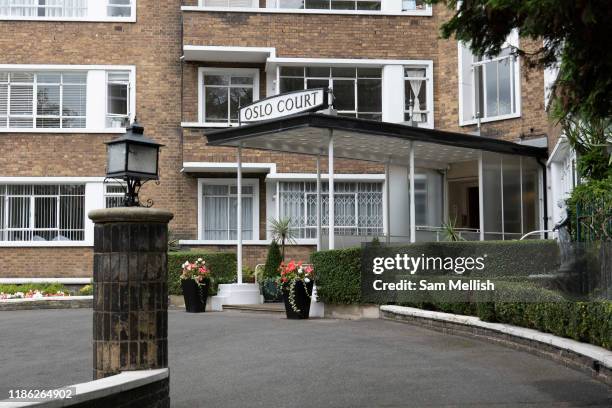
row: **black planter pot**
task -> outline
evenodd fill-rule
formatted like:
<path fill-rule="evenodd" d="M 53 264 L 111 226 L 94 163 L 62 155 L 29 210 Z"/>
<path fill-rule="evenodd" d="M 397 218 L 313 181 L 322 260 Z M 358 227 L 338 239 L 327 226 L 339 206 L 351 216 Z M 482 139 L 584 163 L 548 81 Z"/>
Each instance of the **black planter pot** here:
<path fill-rule="evenodd" d="M 284 284 L 282 288 L 283 297 L 287 319 L 308 319 L 309 315 L 310 305 L 313 287 L 313 281 L 306 283 L 298 279 L 295 284 L 295 304 L 297 307 L 298 311 L 294 310 L 289 301 L 290 291 L 290 284 Z"/>
<path fill-rule="evenodd" d="M 191 313 L 200 313 L 205 312 L 207 297 L 208 297 L 209 283 L 199 285 L 192 279 L 181 279 L 181 285 L 185 303 L 186 312 Z"/>

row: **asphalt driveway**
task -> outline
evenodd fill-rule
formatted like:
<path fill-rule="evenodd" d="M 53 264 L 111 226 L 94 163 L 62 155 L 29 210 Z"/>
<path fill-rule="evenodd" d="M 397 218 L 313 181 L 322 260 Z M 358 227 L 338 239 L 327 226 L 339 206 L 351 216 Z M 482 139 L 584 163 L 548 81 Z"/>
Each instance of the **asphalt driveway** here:
<path fill-rule="evenodd" d="M 346 321 L 334 320 L 289 321 L 279 315 L 232 312 L 192 314 L 174 310 L 169 312 L 169 362 L 171 374 L 171 398 L 173 407 L 456 407 L 612 407 L 612 394 L 609 388 L 583 374 L 542 358 L 481 341 L 457 336 L 446 335 L 401 323 L 377 320 Z M 10 388 L 46 388 L 87 381 L 91 378 L 91 354 L 92 309 L 0 312 L 0 399 L 6 398 Z"/>

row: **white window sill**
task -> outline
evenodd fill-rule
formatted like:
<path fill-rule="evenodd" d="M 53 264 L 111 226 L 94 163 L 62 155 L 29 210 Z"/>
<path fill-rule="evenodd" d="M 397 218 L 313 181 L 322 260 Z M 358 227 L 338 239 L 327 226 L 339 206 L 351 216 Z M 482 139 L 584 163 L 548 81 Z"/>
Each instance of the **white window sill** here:
<path fill-rule="evenodd" d="M 86 241 L 0 241 L 0 248 L 5 247 L 92 247 L 94 244 Z"/>
<path fill-rule="evenodd" d="M 98 134 L 121 134 L 126 132 L 126 128 L 111 128 L 97 129 L 75 128 L 6 128 L 0 128 L 0 133 L 41 133 L 64 134 L 81 134 L 85 133 Z"/>
<path fill-rule="evenodd" d="M 424 10 L 416 10 L 396 12 L 389 11 L 353 10 L 332 10 L 310 9 L 290 9 L 268 8 L 234 7 L 211 7 L 189 6 L 182 6 L 181 11 L 214 12 L 264 13 L 289 14 L 321 14 L 344 15 L 388 16 L 432 16 L 432 8 L 427 8 Z"/>
<path fill-rule="evenodd" d="M 195 122 L 181 122 L 181 126 L 184 128 L 219 128 L 238 127 L 239 125 L 240 124 L 217 123 Z"/>
<path fill-rule="evenodd" d="M 511 119 L 520 118 L 521 116 L 520 112 L 512 114 L 504 115 L 502 115 L 493 117 L 483 118 L 480 119 L 480 124 L 485 123 L 506 120 Z M 471 120 L 460 120 L 459 126 L 463 126 L 475 125 L 479 122 L 475 119 Z"/>
<path fill-rule="evenodd" d="M 136 23 L 136 17 L 101 17 L 97 18 L 91 17 L 50 17 L 28 16 L 0 16 L 0 21 L 28 21 L 61 22 L 93 22 L 132 23 Z"/>

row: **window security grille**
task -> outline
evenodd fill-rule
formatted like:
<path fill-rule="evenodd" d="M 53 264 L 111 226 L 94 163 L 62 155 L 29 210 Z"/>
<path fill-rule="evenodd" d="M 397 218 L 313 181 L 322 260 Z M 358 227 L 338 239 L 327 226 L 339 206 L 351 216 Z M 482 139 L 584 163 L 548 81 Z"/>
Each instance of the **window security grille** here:
<path fill-rule="evenodd" d="M 87 0 L 0 0 L 0 16 L 5 17 L 84 17 L 87 13 Z"/>

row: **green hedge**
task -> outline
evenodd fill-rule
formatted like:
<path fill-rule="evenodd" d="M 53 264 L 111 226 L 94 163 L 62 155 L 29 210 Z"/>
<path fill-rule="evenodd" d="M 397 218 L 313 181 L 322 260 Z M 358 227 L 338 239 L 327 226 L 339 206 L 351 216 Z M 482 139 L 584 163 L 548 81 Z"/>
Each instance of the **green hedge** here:
<path fill-rule="evenodd" d="M 168 290 L 170 295 L 182 295 L 180 281 L 180 277 L 182 270 L 182 264 L 187 260 L 193 262 L 199 258 L 204 259 L 211 272 L 212 286 L 212 290 L 211 294 L 215 294 L 218 284 L 228 283 L 232 283 L 236 281 L 236 254 L 227 252 L 207 252 L 194 250 L 192 251 L 168 252 Z"/>
<path fill-rule="evenodd" d="M 346 304 L 361 303 L 361 248 L 349 248 L 351 249 L 334 250 L 312 253 L 311 260 L 315 270 L 315 279 L 317 283 L 317 294 L 320 299 L 326 303 L 337 304 Z"/>
<path fill-rule="evenodd" d="M 25 293 L 31 290 L 33 291 L 36 290 L 47 293 L 56 293 L 59 291 L 66 293 L 70 292 L 63 284 L 59 283 L 31 283 L 29 284 L 0 284 L 0 292 L 7 294 L 13 294 L 17 292 L 21 292 Z"/>
<path fill-rule="evenodd" d="M 528 273 L 538 273 L 538 264 L 542 263 L 546 269 L 556 263 L 556 259 L 549 251 L 556 255 L 558 251 L 556 244 L 550 241 L 535 241 L 519 242 L 515 241 L 497 242 L 475 242 L 414 244 L 409 251 L 417 256 L 424 253 L 431 257 L 439 254 L 432 253 L 432 248 L 441 248 L 442 256 L 473 256 L 477 251 L 485 250 L 489 258 L 495 253 L 496 262 L 487 262 L 487 269 L 477 275 L 490 277 L 496 283 L 496 294 L 492 300 L 479 298 L 480 294 L 466 294 L 466 302 L 458 302 L 447 299 L 443 295 L 431 294 L 428 299 L 418 303 L 401 303 L 409 306 L 452 313 L 477 316 L 485 321 L 505 323 L 534 329 L 612 349 L 612 301 L 577 302 L 564 301 L 560 294 L 525 281 L 523 277 Z M 310 257 L 315 269 L 318 295 L 321 301 L 332 304 L 362 304 L 361 289 L 361 270 L 362 248 L 345 249 L 317 252 Z M 531 299 L 529 303 L 519 301 L 519 299 Z M 498 265 L 498 261 L 507 265 Z"/>

